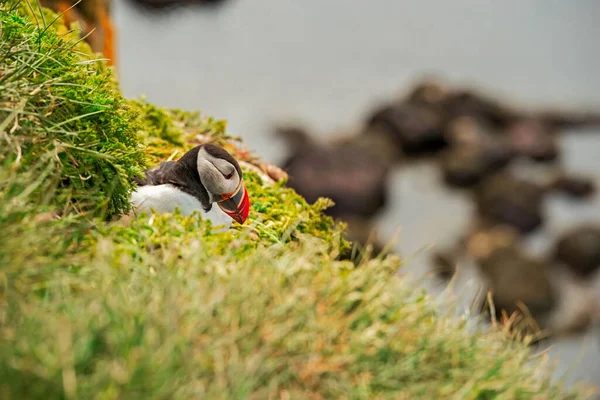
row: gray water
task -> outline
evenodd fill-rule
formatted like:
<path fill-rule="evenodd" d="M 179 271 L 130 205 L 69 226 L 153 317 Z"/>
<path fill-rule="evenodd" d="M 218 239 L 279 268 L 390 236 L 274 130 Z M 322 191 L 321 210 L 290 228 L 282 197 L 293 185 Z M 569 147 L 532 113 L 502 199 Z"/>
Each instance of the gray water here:
<path fill-rule="evenodd" d="M 217 13 L 190 7 L 160 16 L 141 13 L 122 0 L 116 0 L 114 13 L 118 30 L 118 71 L 125 96 L 146 95 L 150 101 L 163 106 L 202 110 L 205 114 L 228 120 L 228 132 L 243 137 L 249 146 L 267 161 L 278 163 L 284 159 L 283 146 L 270 136 L 275 122 L 299 121 L 325 138 L 355 129 L 375 104 L 402 93 L 415 79 L 433 72 L 452 83 L 475 86 L 526 105 L 600 108 L 600 2 L 596 0 L 505 0 L 415 1 L 393 0 L 233 0 Z M 427 275 L 428 257 L 427 247 L 449 243 L 463 230 L 470 214 L 470 205 L 462 196 L 439 186 L 436 170 L 426 165 L 412 170 L 396 170 L 392 182 L 392 204 L 378 218 L 382 235 L 389 239 L 400 229 L 396 249 L 410 258 L 405 270 L 415 277 Z M 600 385 L 600 335 L 591 331 L 583 335 L 554 341 L 549 353 L 559 365 L 555 376 L 571 383 L 581 380 Z M 548 245 L 545 240 L 580 220 L 600 220 L 600 200 L 574 208 L 557 198 L 548 202 L 548 231 L 532 241 L 539 252 Z M 600 174 L 600 134 L 564 138 L 567 167 L 573 171 Z M 440 289 L 429 279 L 422 284 L 436 294 Z"/>

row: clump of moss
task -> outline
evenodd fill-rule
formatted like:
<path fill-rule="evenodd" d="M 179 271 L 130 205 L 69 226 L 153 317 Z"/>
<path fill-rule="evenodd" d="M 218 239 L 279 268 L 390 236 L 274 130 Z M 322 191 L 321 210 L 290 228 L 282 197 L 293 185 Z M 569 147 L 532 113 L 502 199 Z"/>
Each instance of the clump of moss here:
<path fill-rule="evenodd" d="M 173 145 L 179 146 L 183 146 L 184 127 L 175 123 L 171 113 L 145 101 L 145 97 L 143 99 L 131 101 L 131 104 L 137 107 L 142 123 L 142 134 L 146 140 L 153 138 L 160 139 Z"/>
<path fill-rule="evenodd" d="M 225 133 L 226 125 L 225 121 L 216 121 L 210 117 L 202 117 L 199 112 L 193 112 L 174 109 L 169 109 L 158 107 L 148 102 L 145 97 L 129 100 L 129 105 L 138 113 L 141 125 L 140 135 L 143 139 L 146 146 L 146 153 L 149 163 L 154 165 L 171 158 L 178 158 L 186 152 L 201 142 L 211 142 L 223 146 L 229 141 L 235 139 Z"/>
<path fill-rule="evenodd" d="M 144 149 L 153 163 L 177 148 L 181 151 L 202 141 L 216 141 L 232 149 L 223 125 L 198 114 L 155 108 L 139 100 L 128 102 L 117 94 L 110 70 L 90 68 L 96 90 L 80 84 L 67 85 L 68 94 L 45 84 L 42 89 L 56 100 L 57 92 L 63 96 L 53 107 L 31 93 L 30 77 L 11 78 L 10 99 L 34 100 L 35 109 L 4 114 L 3 134 L 18 115 L 16 130 L 2 137 L 0 172 L 0 309 L 0 399 L 94 398 L 451 398 L 578 398 L 583 392 L 565 393 L 529 364 L 529 354 L 523 343 L 512 343 L 499 331 L 468 335 L 464 323 L 439 316 L 423 292 L 417 292 L 395 274 L 401 262 L 395 257 L 363 261 L 359 269 L 349 262 L 335 261 L 343 230 L 320 212 L 329 204 L 325 199 L 310 205 L 282 182 L 266 186 L 257 174 L 245 168 L 245 180 L 253 202 L 250 224 L 223 231 L 198 217 L 175 214 L 144 215 L 114 223 L 80 213 L 54 213 L 55 207 L 67 202 L 104 201 L 116 212 L 124 210 L 128 181 L 144 164 Z M 8 37 L 17 46 L 35 43 L 49 52 L 30 51 L 28 65 L 43 65 L 54 47 L 66 46 L 55 34 L 41 34 L 31 19 L 0 6 L 1 28 L 13 24 Z M 121 185 L 106 193 L 71 176 L 76 170 L 72 157 L 97 182 L 108 184 L 104 161 L 119 166 Z M 84 77 L 79 63 L 61 65 L 66 76 Z M 12 73 L 6 65 L 20 65 L 8 50 L 0 61 L 0 71 Z M 105 97 L 105 112 L 91 115 L 88 108 L 98 103 L 100 94 Z M 113 132 L 115 137 L 99 138 L 102 132 Z M 60 109 L 64 124 L 53 114 Z M 72 60 L 64 55 L 54 60 Z"/>
<path fill-rule="evenodd" d="M 135 220 L 132 226 L 102 228 L 91 235 L 89 251 L 69 251 L 66 256 L 36 254 L 28 259 L 28 268 L 5 269 L 11 284 L 3 292 L 5 315 L 0 342 L 0 391 L 4 398 L 262 398 L 289 396 L 293 398 L 448 398 L 567 398 L 557 387 L 533 378 L 533 367 L 526 367 L 527 353 L 520 344 L 507 344 L 498 332 L 467 337 L 464 325 L 441 319 L 427 300 L 394 276 L 398 265 L 393 259 L 373 260 L 356 269 L 350 262 L 333 262 L 322 243 L 307 236 L 297 247 L 269 246 L 256 251 L 248 247 L 245 238 L 228 232 L 216 234 L 196 219 L 159 215 Z M 41 229 L 52 236 L 64 233 L 63 228 L 45 224 Z M 52 246 L 34 234 L 39 243 L 29 242 L 40 249 Z M 33 286 L 32 275 L 47 278 Z M 30 291 L 18 292 L 19 287 L 28 287 Z"/>
<path fill-rule="evenodd" d="M 129 197 L 132 187 L 130 177 L 141 173 L 146 161 L 137 136 L 137 118 L 120 93 L 111 72 L 87 53 L 79 51 L 81 42 L 70 34 L 61 35 L 56 29 L 42 24 L 41 13 L 37 24 L 31 19 L 14 10 L 1 9 L 2 24 L 0 34 L 0 91 L 3 95 L 0 100 L 0 129 L 3 133 L 1 140 L 0 161 L 19 169 L 35 168 L 54 177 L 39 186 L 37 201 L 50 201 L 54 208 L 73 207 L 81 211 L 101 210 L 109 214 L 125 212 L 129 209 Z M 52 14 L 44 13 L 44 21 L 50 18 Z"/>

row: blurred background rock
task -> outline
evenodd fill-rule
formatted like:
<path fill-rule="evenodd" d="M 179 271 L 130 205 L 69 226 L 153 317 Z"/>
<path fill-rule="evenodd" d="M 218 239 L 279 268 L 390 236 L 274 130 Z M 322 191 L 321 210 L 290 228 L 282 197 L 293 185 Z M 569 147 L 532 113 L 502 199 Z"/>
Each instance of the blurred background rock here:
<path fill-rule="evenodd" d="M 594 0 L 571 2 L 537 0 L 493 2 L 476 1 L 308 0 L 234 0 L 214 2 L 189 1 L 182 7 L 156 9 L 170 1 L 113 0 L 111 13 L 116 31 L 116 66 L 125 96 L 144 96 L 160 106 L 194 109 L 227 121 L 230 133 L 242 136 L 256 153 L 271 162 L 291 168 L 300 192 L 310 199 L 319 195 L 339 196 L 333 215 L 353 223 L 357 237 L 374 226 L 381 244 L 395 238 L 392 249 L 407 258 L 404 273 L 434 294 L 441 294 L 448 283 L 439 278 L 440 266 L 448 278 L 459 265 L 452 288 L 467 311 L 484 283 L 496 291 L 495 304 L 510 309 L 521 299 L 541 315 L 542 323 L 563 333 L 539 344 L 560 364 L 555 374 L 570 383 L 581 380 L 600 385 L 600 336 L 595 325 L 600 285 L 596 272 L 599 254 L 600 201 L 597 195 L 585 196 L 600 181 L 600 127 L 589 129 L 571 127 L 531 149 L 525 131 L 537 136 L 540 127 L 526 120 L 499 128 L 511 132 L 512 148 L 532 151 L 531 158 L 549 159 L 558 148 L 560 171 L 548 165 L 511 168 L 517 177 L 542 177 L 543 187 L 531 187 L 500 175 L 473 193 L 448 186 L 467 186 L 481 178 L 472 172 L 491 160 L 493 165 L 505 163 L 506 149 L 499 143 L 453 148 L 433 163 L 431 159 L 402 162 L 381 131 L 389 128 L 389 121 L 402 121 L 409 126 L 426 126 L 428 132 L 441 123 L 434 114 L 397 103 L 426 77 L 436 77 L 453 89 L 473 89 L 518 109 L 600 110 L 600 35 L 600 3 Z M 461 131 L 487 131 L 491 127 L 464 120 L 460 124 L 444 125 L 447 140 L 469 141 Z M 287 143 L 274 129 L 283 126 L 294 127 Z M 563 173 L 584 177 L 588 180 L 564 182 Z M 494 226 L 499 219 L 508 222 L 515 230 Z M 299 150 L 305 151 L 304 161 L 288 157 Z M 564 192 L 587 198 L 576 202 Z M 395 142 L 410 150 L 405 138 Z M 151 8 L 139 7 L 139 3 L 155 3 Z M 377 134 L 359 136 L 366 129 Z"/>

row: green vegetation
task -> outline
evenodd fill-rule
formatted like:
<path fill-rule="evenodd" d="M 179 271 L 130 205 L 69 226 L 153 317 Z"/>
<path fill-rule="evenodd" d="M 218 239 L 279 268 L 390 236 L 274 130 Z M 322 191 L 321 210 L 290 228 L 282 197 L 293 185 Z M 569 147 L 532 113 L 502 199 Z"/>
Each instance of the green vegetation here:
<path fill-rule="evenodd" d="M 357 268 L 350 262 L 335 261 L 337 254 L 347 246 L 340 227 L 320 212 L 329 204 L 325 199 L 310 206 L 283 182 L 267 186 L 255 172 L 244 171 L 252 202 L 250 224 L 219 232 L 196 216 L 159 215 L 120 220 L 113 218 L 128 212 L 131 181 L 144 167 L 178 154 L 201 140 L 212 140 L 232 148 L 223 123 L 192 113 L 157 108 L 142 100 L 124 100 L 110 71 L 92 57 L 76 36 L 60 26 L 45 28 L 56 16 L 45 10 L 45 24 L 35 6 L 12 10 L 0 7 L 0 228 L 0 399 L 292 398 L 443 398 L 478 399 L 581 398 L 581 393 L 567 395 L 536 372 L 524 344 L 512 342 L 499 331 L 467 335 L 464 323 L 439 316 L 428 298 L 396 276 L 400 263 L 396 257 L 366 260 Z"/>
<path fill-rule="evenodd" d="M 85 47 L 72 32 L 59 33 L 56 29 L 41 29 L 26 16 L 13 12 L 3 15 L 0 75 L 0 107 L 1 127 L 4 135 L 3 163 L 20 171 L 35 168 L 39 170 L 39 179 L 44 181 L 37 189 L 49 204 L 60 207 L 68 205 L 82 211 L 103 209 L 108 215 L 128 211 L 128 200 L 132 185 L 126 177 L 141 173 L 144 165 L 144 154 L 136 134 L 137 118 L 117 89 L 111 70 L 102 67 L 100 63 L 82 54 Z M 53 16 L 46 13 L 45 21 Z"/>

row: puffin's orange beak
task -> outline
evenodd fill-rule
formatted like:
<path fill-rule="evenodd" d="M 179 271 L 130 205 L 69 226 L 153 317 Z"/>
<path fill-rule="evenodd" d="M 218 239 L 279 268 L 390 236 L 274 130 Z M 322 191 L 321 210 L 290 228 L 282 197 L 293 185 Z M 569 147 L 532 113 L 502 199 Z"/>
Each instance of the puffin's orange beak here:
<path fill-rule="evenodd" d="M 243 225 L 248 216 L 250 207 L 250 203 L 248 193 L 243 182 L 243 180 L 234 193 L 227 195 L 222 195 L 222 200 L 216 203 L 228 216 Z"/>

